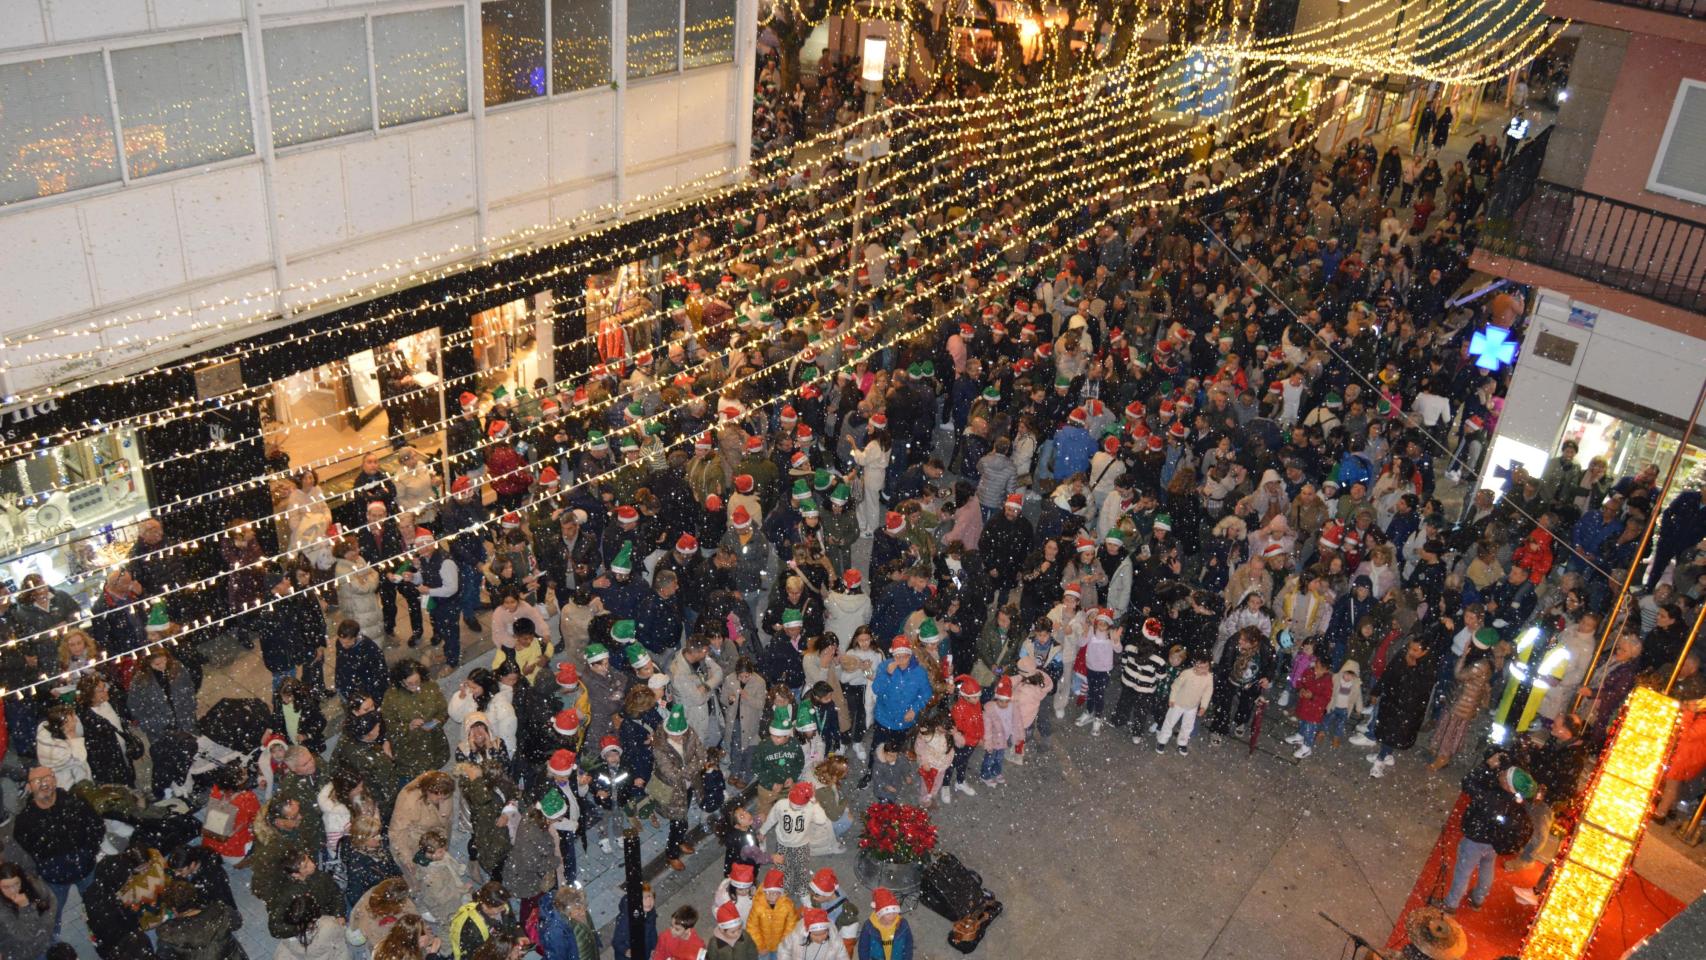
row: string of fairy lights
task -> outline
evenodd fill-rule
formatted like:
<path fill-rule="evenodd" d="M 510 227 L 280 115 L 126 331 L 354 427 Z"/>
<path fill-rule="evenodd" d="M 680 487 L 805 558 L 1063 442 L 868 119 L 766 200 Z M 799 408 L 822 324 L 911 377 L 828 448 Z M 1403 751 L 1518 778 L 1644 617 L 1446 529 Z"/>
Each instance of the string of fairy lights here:
<path fill-rule="evenodd" d="M 1156 173 L 1134 185 L 1120 183 L 1130 169 L 1164 170 L 1163 160 L 1173 155 L 1159 149 L 1141 150 L 1137 160 L 1109 146 L 1135 140 L 1166 144 L 1166 148 L 1188 149 L 1195 133 L 1189 129 L 1177 130 L 1159 139 L 1147 136 L 1152 128 L 1141 124 L 1112 138 L 1106 136 L 1108 115 L 1123 119 L 1146 111 L 1134 111 L 1129 92 L 1084 104 L 1085 97 L 1076 90 L 1061 97 L 1065 105 L 1052 111 L 1035 111 L 1035 119 L 1084 129 L 1080 145 L 1063 152 L 1067 158 L 1088 151 L 1098 156 L 1083 166 L 1060 162 L 1063 155 L 1058 137 L 1048 138 L 1052 156 L 1042 157 L 1042 143 L 1019 144 L 1014 150 L 1021 158 L 1011 169 L 1022 177 L 1037 169 L 1038 175 L 1029 182 L 1033 190 L 1062 179 L 1077 195 L 1100 196 L 1113 202 L 1130 202 L 1130 197 L 1159 181 Z M 1001 228 L 1009 224 L 1011 236 L 1037 237 L 1058 224 L 1061 213 L 1036 223 L 1031 220 L 1041 205 L 1035 202 L 1020 206 L 1004 218 L 999 215 L 982 222 L 970 215 L 984 208 L 969 205 L 961 217 L 947 219 L 921 236 L 925 239 L 947 230 L 973 244 L 973 265 L 960 261 L 960 272 L 949 271 L 932 282 L 918 282 L 909 295 L 882 305 L 879 316 L 918 302 L 975 267 L 977 259 L 995 256 L 1002 244 L 977 242 L 1009 235 Z M 905 268 L 897 268 L 896 288 L 908 289 L 899 282 L 901 276 L 919 276 L 955 251 L 946 246 L 925 261 L 909 260 Z M 677 412 L 680 407 L 668 407 L 649 416 L 634 417 L 629 425 L 612 432 L 632 431 L 643 439 L 648 435 L 648 427 Z M 1247 64 L 1253 80 L 1264 81 L 1282 71 L 1278 63 Z M 1239 141 L 1221 146 L 1223 151 L 1235 151 L 1261 140 L 1274 132 L 1260 129 Z M 774 371 L 766 366 L 726 382 L 724 392 Z M 1212 192 L 1207 187 L 1178 196 L 1151 201 L 1165 203 L 1186 203 Z M 855 349 L 850 344 L 847 362 L 833 369 L 844 370 L 870 355 L 870 349 Z M 207 580 L 175 587 L 167 593 L 204 588 L 226 574 L 221 574 Z M 1258 164 L 1237 174 L 1234 183 L 1265 171 L 1270 164 Z M 207 629 L 225 621 L 218 619 L 189 624 L 187 633 Z M 1252 96 L 1240 108 L 1253 117 L 1262 98 Z M 1165 92 L 1150 87 L 1145 94 L 1145 103 L 1161 98 Z M 919 335 L 922 331 L 902 330 L 891 336 L 891 341 Z M 1018 126 L 1003 131 L 1004 135 L 1015 139 L 1028 127 Z M 581 479 L 569 489 L 607 478 L 602 476 Z M 546 495 L 540 499 L 554 499 L 566 495 L 567 488 Z M 1166 66 L 1165 58 L 1158 57 L 1148 66 L 1153 69 Z M 993 193 L 983 201 L 992 205 L 1003 198 Z M 689 439 L 684 438 L 655 446 L 654 451 Z M 1301 147 L 1295 143 L 1279 154 L 1280 158 Z M 42 633 L 46 635 L 70 629 L 69 625 Z M 606 403 L 620 402 L 620 396 L 612 396 Z M 789 358 L 781 363 L 794 364 L 798 358 Z M 14 639 L 21 643 L 39 636 Z M 759 407 L 778 401 L 773 397 Z M 990 292 L 998 293 L 1000 281 Z M 149 598 L 150 603 L 160 600 L 160 596 Z M 1348 81 L 1339 81 L 1341 91 Z M 969 232 L 961 229 L 971 222 Z M 1092 131 L 1103 136 L 1088 136 Z"/>
<path fill-rule="evenodd" d="M 283 478 L 288 471 L 279 471 L 258 477 L 166 505 L 167 509 L 156 511 L 157 515 L 217 500 L 236 492 L 266 483 L 272 480 Z M 954 220 L 934 228 L 928 228 L 920 236 L 921 240 L 928 241 L 935 233 L 943 232 L 971 216 L 969 211 Z M 753 344 L 749 343 L 744 345 L 738 345 L 721 356 L 711 358 L 698 366 L 707 366 L 737 349 L 749 349 Z M 418 429 L 424 432 L 435 431 L 442 428 L 447 421 L 441 421 L 435 424 L 428 424 Z M 959 194 L 947 198 L 947 203 L 957 201 L 960 197 L 972 191 L 967 187 L 962 187 Z M 622 399 L 618 396 L 597 405 L 597 409 L 605 409 Z M 727 321 L 705 328 L 705 332 L 725 324 L 737 322 L 739 318 L 731 316 Z M 1121 139 L 1126 140 L 1144 134 L 1146 130 L 1122 134 Z M 276 519 L 290 512 L 286 510 L 262 519 Z M 799 295 L 803 297 L 805 288 L 801 288 L 797 293 L 792 292 L 783 296 Z M 292 468 L 292 472 L 312 467 L 314 465 L 304 465 Z M 536 428 L 529 428 L 529 433 L 533 429 L 544 429 L 545 425 L 541 424 Z M 191 542 L 188 547 L 192 549 L 198 544 Z M 1023 172 L 1024 166 L 1016 168 L 1019 172 Z M 485 441 L 480 446 L 489 445 L 490 441 Z M 1087 119 L 1094 121 L 1098 117 L 1091 117 Z M 567 382 L 558 385 L 567 386 Z"/>
<path fill-rule="evenodd" d="M 198 587 L 198 585 L 189 585 L 189 587 L 183 587 L 186 588 L 191 588 Z M 1037 228 L 1034 232 L 1041 232 L 1041 228 Z M 24 639 L 30 639 L 28 638 L 19 638 L 19 641 L 24 641 Z M 942 254 L 942 256 L 947 256 L 947 254 Z M 1105 180 L 1105 173 L 1104 178 Z"/>
<path fill-rule="evenodd" d="M 1086 179 L 1082 168 L 1066 164 L 1058 176 L 1073 182 L 1087 183 L 1095 190 L 1108 189 L 1104 198 L 1125 208 L 1137 201 L 1137 194 L 1162 182 L 1164 176 L 1158 173 L 1132 184 L 1125 184 L 1128 175 L 1116 156 L 1105 158 L 1098 166 L 1113 166 Z M 915 283 L 908 295 L 882 307 L 882 313 L 904 316 L 907 309 L 960 282 L 964 276 L 991 264 L 1001 253 L 994 245 L 978 251 L 972 261 L 932 282 Z M 180 632 L 127 653 L 94 658 L 81 669 L 90 669 L 128 657 L 145 656 L 155 650 L 165 648 L 194 633 L 213 629 L 277 604 L 282 598 L 274 597 L 233 613 L 178 626 Z M 905 328 L 851 353 L 832 373 L 850 370 L 883 350 L 928 334 L 927 328 Z M 1071 204 L 1041 222 L 1029 219 L 1045 205 L 1038 200 L 1019 207 L 1019 212 L 1031 225 L 1024 232 L 1027 240 L 1036 240 L 1056 228 L 1071 214 Z M 584 478 L 538 497 L 532 507 L 549 506 L 576 488 L 613 479 L 625 466 Z M 789 357 L 730 381 L 729 389 L 754 381 L 796 361 Z M 43 674 L 38 681 L 8 690 L 5 695 L 23 696 L 35 688 L 58 681 L 69 672 L 53 675 Z M 318 590 L 386 564 L 359 564 L 319 585 Z M 1203 188 L 1150 202 L 1192 203 L 1217 189 Z M 989 296 L 1002 297 L 1019 277 L 998 275 L 988 288 Z M 760 401 L 748 408 L 747 415 L 792 398 L 786 393 Z M 1273 131 L 1260 131 L 1227 148 L 1233 151 L 1264 139 Z M 1065 237 L 1066 243 L 1091 237 L 1101 227 L 1099 223 Z M 68 631 L 72 625 L 9 641 L 5 646 Z M 224 575 L 177 587 L 167 593 L 207 587 Z M 660 444 L 657 451 L 691 443 L 696 438 L 688 436 Z M 1233 179 L 1233 186 L 1262 172 L 1259 167 L 1239 172 Z M 645 430 L 645 423 L 661 422 L 664 411 L 636 422 L 630 429 Z M 474 532 L 484 531 L 501 521 L 496 516 L 473 527 Z M 1282 150 L 1279 159 L 1304 147 L 1300 142 Z M 951 252 L 943 250 L 934 257 L 947 258 Z M 145 602 L 159 602 L 158 595 Z M 1097 149 L 1100 143 L 1084 149 Z"/>
<path fill-rule="evenodd" d="M 482 244 L 468 244 L 344 272 L 334 277 L 295 282 L 279 291 L 264 290 L 199 302 L 192 308 L 150 312 L 105 320 L 93 320 L 73 329 L 62 328 L 4 341 L 7 346 L 22 346 L 32 342 L 96 335 L 112 327 L 153 321 L 227 307 L 253 305 L 250 313 L 190 324 L 189 332 L 200 333 L 235 330 L 273 315 L 275 298 L 285 293 L 332 288 L 343 292 L 313 304 L 329 307 L 423 283 L 463 268 L 459 265 L 431 275 L 418 272 L 421 263 L 438 262 L 477 252 Z M 639 197 L 627 204 L 616 202 L 602 205 L 577 216 L 521 229 L 487 242 L 494 246 L 521 245 L 547 234 L 556 234 L 615 216 L 624 207 L 646 207 L 666 198 L 661 195 Z M 1358 10 L 1342 21 L 1343 35 L 1334 47 L 1349 52 L 1348 39 L 1366 21 L 1396 17 L 1397 7 L 1389 3 Z M 11 364 L 38 363 L 53 359 L 88 362 L 101 353 L 98 348 L 69 355 L 45 354 L 15 358 Z M 678 192 L 695 191 L 726 178 L 729 171 L 719 169 L 683 186 Z M 1372 40 L 1365 44 L 1375 54 L 1367 59 L 1367 72 L 1375 73 L 1387 51 L 1385 43 Z M 46 390 L 49 397 L 93 385 L 85 379 Z M 151 341 L 130 338 L 112 346 L 134 349 L 151 345 Z M 373 287 L 360 287 L 364 278 L 391 275 L 392 279 Z M 186 335 L 183 329 L 159 335 L 153 342 L 166 342 Z M 6 402 L 40 402 L 41 391 L 33 399 L 13 398 Z M 1325 32 L 1323 25 L 1299 33 Z M 1273 48 L 1277 41 L 1266 41 L 1265 48 Z"/>

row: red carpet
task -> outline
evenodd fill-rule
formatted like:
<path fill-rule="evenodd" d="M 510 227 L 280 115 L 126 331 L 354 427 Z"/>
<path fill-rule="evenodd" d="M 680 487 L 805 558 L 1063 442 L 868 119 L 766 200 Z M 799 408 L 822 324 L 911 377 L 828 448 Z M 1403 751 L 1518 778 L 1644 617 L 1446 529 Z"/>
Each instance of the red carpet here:
<path fill-rule="evenodd" d="M 1467 934 L 1469 949 L 1464 960 L 1490 960 L 1519 954 L 1525 934 L 1538 909 L 1520 903 L 1512 893 L 1513 887 L 1533 885 L 1544 868 L 1540 863 L 1516 873 L 1506 872 L 1501 857 L 1492 891 L 1481 910 L 1461 909 L 1455 917 Z M 1631 871 L 1609 905 L 1586 957 L 1592 960 L 1620 960 L 1626 951 L 1684 909 L 1685 904 Z M 1410 894 L 1385 946 L 1395 956 L 1408 942 L 1404 929 L 1409 912 L 1426 905 L 1431 896 L 1443 897 L 1449 887 L 1456 847 L 1461 837 L 1460 818 L 1467 804 L 1467 795 L 1460 795 Z"/>

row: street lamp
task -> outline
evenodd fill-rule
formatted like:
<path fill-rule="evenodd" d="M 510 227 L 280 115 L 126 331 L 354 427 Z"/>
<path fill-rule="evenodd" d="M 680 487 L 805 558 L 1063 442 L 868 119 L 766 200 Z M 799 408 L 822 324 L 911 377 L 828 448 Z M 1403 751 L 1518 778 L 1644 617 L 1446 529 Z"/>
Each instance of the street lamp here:
<path fill-rule="evenodd" d="M 856 190 L 849 250 L 847 292 L 843 313 L 843 324 L 851 325 L 857 288 L 858 270 L 863 257 L 862 242 L 862 223 L 868 176 L 867 167 L 874 154 L 867 140 L 858 140 Z M 877 97 L 882 91 L 888 41 L 886 37 L 868 36 L 863 39 L 860 76 L 865 94 L 859 125 L 861 138 L 867 135 L 866 127 L 875 107 Z"/>

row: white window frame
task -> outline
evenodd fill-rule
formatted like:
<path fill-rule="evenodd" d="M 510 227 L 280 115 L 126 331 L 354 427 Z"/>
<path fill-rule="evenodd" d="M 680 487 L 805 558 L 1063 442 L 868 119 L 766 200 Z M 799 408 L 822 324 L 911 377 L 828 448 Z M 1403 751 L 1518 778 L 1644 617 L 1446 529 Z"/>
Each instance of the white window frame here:
<path fill-rule="evenodd" d="M 341 135 L 273 148 L 276 156 L 292 156 L 300 151 L 382 137 L 395 132 L 464 119 L 472 115 L 472 71 L 477 65 L 471 60 L 472 51 L 465 38 L 465 93 L 467 106 L 461 111 L 430 118 L 387 126 L 380 124 L 378 80 L 373 38 L 373 17 L 446 8 L 463 10 L 465 37 L 468 27 L 466 6 L 457 0 L 418 0 L 414 2 L 388 4 L 360 12 L 343 8 L 268 18 L 263 21 L 260 36 L 255 39 L 255 56 L 265 64 L 265 34 L 269 29 L 346 21 L 362 21 L 366 47 L 365 54 L 369 88 L 370 128 Z M 270 128 L 270 89 L 266 94 Z"/>
<path fill-rule="evenodd" d="M 1699 204 L 1706 205 L 1706 195 L 1664 183 L 1657 178 L 1668 151 L 1675 128 L 1680 118 L 1684 101 L 1691 88 L 1701 90 L 1696 96 L 1706 96 L 1706 81 L 1685 78 L 1680 81 L 1666 125 L 1651 166 L 1645 189 L 1653 193 L 1676 198 Z"/>

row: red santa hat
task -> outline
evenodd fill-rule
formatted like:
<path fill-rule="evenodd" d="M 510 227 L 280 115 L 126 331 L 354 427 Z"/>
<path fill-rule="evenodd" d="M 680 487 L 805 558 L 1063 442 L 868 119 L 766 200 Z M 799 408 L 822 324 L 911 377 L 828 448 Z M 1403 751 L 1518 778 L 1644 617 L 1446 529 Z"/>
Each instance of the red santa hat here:
<path fill-rule="evenodd" d="M 555 487 L 560 481 L 560 477 L 557 471 L 551 466 L 547 466 L 538 474 L 537 481 L 541 486 L 550 487 Z"/>
<path fill-rule="evenodd" d="M 842 579 L 844 587 L 848 592 L 858 588 L 862 583 L 863 578 L 861 573 L 856 568 L 850 567 L 842 574 Z"/>
<path fill-rule="evenodd" d="M 705 500 L 705 509 L 712 512 L 721 511 L 724 505 L 722 498 L 718 495 L 713 493 L 708 495 Z"/>
<path fill-rule="evenodd" d="M 904 652 L 911 656 L 912 650 L 912 642 L 906 635 L 902 634 L 897 636 L 891 641 L 890 650 L 891 655 Z"/>
<path fill-rule="evenodd" d="M 716 924 L 718 928 L 733 930 L 742 926 L 743 922 L 739 909 L 731 899 L 723 903 L 716 910 Z M 736 864 L 741 867 L 744 864 Z"/>
<path fill-rule="evenodd" d="M 744 888 L 753 886 L 755 878 L 755 868 L 752 863 L 737 860 L 730 868 L 729 875 L 730 885 L 739 888 Z"/>
<path fill-rule="evenodd" d="M 785 881 L 785 876 L 782 870 L 776 869 L 771 869 L 766 872 L 763 879 L 762 888 L 766 891 L 774 890 L 779 892 L 784 889 Z"/>
<path fill-rule="evenodd" d="M 556 674 L 556 681 L 558 686 L 566 690 L 572 690 L 579 685 L 578 672 L 573 663 L 565 662 L 559 665 Z"/>
<path fill-rule="evenodd" d="M 753 492 L 755 482 L 753 477 L 749 474 L 742 473 L 734 477 L 734 484 L 737 492 L 744 494 L 749 494 Z"/>
<path fill-rule="evenodd" d="M 695 452 L 699 453 L 708 452 L 714 448 L 713 440 L 710 432 L 700 434 L 695 440 L 694 445 Z"/>
<path fill-rule="evenodd" d="M 1150 434 L 1147 439 L 1146 443 L 1147 449 L 1151 452 L 1161 452 L 1164 448 L 1164 442 L 1160 436 L 1155 434 Z"/>
<path fill-rule="evenodd" d="M 763 437 L 758 435 L 749 435 L 745 442 L 745 450 L 750 453 L 755 452 L 762 452 L 764 443 Z"/>
<path fill-rule="evenodd" d="M 975 679 L 968 675 L 960 675 L 956 680 L 959 696 L 969 699 L 975 699 L 981 694 L 981 688 Z"/>
<path fill-rule="evenodd" d="M 573 736 L 578 729 L 580 724 L 578 713 L 571 709 L 565 709 L 557 713 L 553 718 L 552 724 L 555 731 L 562 736 Z"/>
<path fill-rule="evenodd" d="M 814 907 L 809 907 L 802 912 L 801 921 L 808 932 L 822 932 L 830 930 L 831 925 L 829 915 L 822 909 Z"/>
<path fill-rule="evenodd" d="M 464 391 L 459 396 L 459 403 L 463 411 L 469 411 L 478 406 L 478 396 L 471 392 Z"/>
<path fill-rule="evenodd" d="M 825 867 L 818 870 L 812 877 L 809 883 L 810 893 L 820 897 L 830 897 L 837 891 L 839 884 L 837 876 L 832 869 Z"/>
<path fill-rule="evenodd" d="M 893 511 L 888 511 L 885 517 L 884 527 L 887 532 L 892 535 L 899 535 L 905 528 L 905 519 L 899 512 Z"/>
<path fill-rule="evenodd" d="M 614 511 L 617 521 L 622 524 L 636 524 L 640 519 L 639 511 L 631 505 L 621 505 Z"/>
<path fill-rule="evenodd" d="M 1150 617 L 1145 620 L 1142 629 L 1144 636 L 1151 641 L 1158 642 L 1162 640 L 1164 631 L 1164 625 L 1158 618 Z"/>
<path fill-rule="evenodd" d="M 675 545 L 675 549 L 679 552 L 685 555 L 690 555 L 697 551 L 699 545 L 697 539 L 693 534 L 684 532 L 678 539 Z"/>
<path fill-rule="evenodd" d="M 815 793 L 810 782 L 802 780 L 795 783 L 788 793 L 788 801 L 795 806 L 803 806 L 811 802 Z"/>
<path fill-rule="evenodd" d="M 600 754 L 614 750 L 619 753 L 623 751 L 618 736 L 611 734 L 603 737 L 600 741 Z"/>
<path fill-rule="evenodd" d="M 1003 676 L 996 682 L 994 697 L 999 700 L 1010 700 L 1012 697 L 1012 680 L 1010 676 Z"/>
<path fill-rule="evenodd" d="M 1081 407 L 1076 407 L 1071 410 L 1068 418 L 1071 423 L 1078 426 L 1083 426 L 1087 423 L 1088 415 L 1085 409 Z"/>
<path fill-rule="evenodd" d="M 503 420 L 494 420 L 488 427 L 487 431 L 489 438 L 496 439 L 506 436 L 509 432 L 509 425 L 507 421 Z"/>
<path fill-rule="evenodd" d="M 750 513 L 744 505 L 740 505 L 735 508 L 730 518 L 733 525 L 739 529 L 744 529 L 752 525 L 752 518 Z"/>
<path fill-rule="evenodd" d="M 885 887 L 878 887 L 873 891 L 872 900 L 872 908 L 875 914 L 879 915 L 888 914 L 898 914 L 900 910 L 899 902 L 893 893 Z"/>
<path fill-rule="evenodd" d="M 1023 495 L 1018 493 L 1012 493 L 1007 496 L 1004 501 L 1004 507 L 1016 510 L 1022 510 L 1023 506 Z"/>
<path fill-rule="evenodd" d="M 785 405 L 780 409 L 779 419 L 782 424 L 787 425 L 791 425 L 797 422 L 798 417 L 795 408 L 791 405 Z"/>
<path fill-rule="evenodd" d="M 503 514 L 500 520 L 500 526 L 507 530 L 520 528 L 522 519 L 518 512 L 511 511 Z"/>
<path fill-rule="evenodd" d="M 563 778 L 575 773 L 576 755 L 568 749 L 559 749 L 552 754 L 548 762 L 548 773 L 554 777 Z"/>

